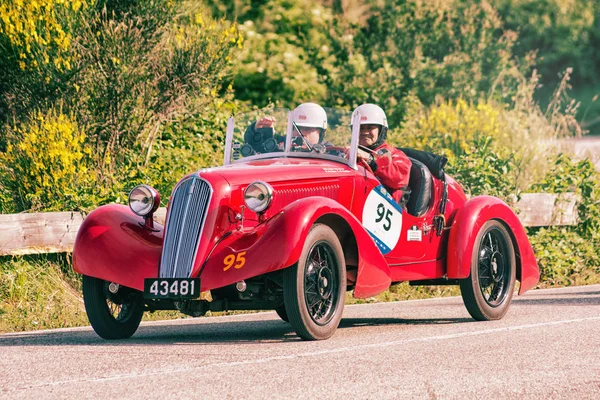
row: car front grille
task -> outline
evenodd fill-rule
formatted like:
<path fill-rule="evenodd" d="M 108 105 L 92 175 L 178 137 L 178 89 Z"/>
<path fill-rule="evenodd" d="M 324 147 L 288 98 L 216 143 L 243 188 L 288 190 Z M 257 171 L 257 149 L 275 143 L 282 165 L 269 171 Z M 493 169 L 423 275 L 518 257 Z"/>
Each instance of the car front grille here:
<path fill-rule="evenodd" d="M 212 189 L 208 182 L 194 175 L 181 182 L 176 188 L 172 196 L 169 209 L 161 259 L 160 272 L 160 278 L 186 278 L 190 277 L 196 256 L 199 242 L 203 229 L 206 216 L 212 195 Z"/>

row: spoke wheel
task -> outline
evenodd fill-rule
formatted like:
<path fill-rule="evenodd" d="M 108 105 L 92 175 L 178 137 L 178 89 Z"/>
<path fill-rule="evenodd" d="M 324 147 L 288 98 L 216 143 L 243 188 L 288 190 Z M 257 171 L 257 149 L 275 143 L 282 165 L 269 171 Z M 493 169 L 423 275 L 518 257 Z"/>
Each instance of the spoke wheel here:
<path fill-rule="evenodd" d="M 342 249 L 336 234 L 328 226 L 321 224 L 315 224 L 309 233 L 305 242 L 299 262 L 285 271 L 284 282 L 284 298 L 287 317 L 299 336 L 306 340 L 321 340 L 331 337 L 339 325 L 343 311 L 346 287 L 346 278 L 345 263 Z"/>
<path fill-rule="evenodd" d="M 143 315 L 144 305 L 141 292 L 125 287 L 121 286 L 116 293 L 112 293 L 109 289 L 109 282 L 96 278 L 85 276 L 83 278 L 83 292 L 84 302 L 88 318 L 95 332 L 101 337 L 105 339 L 123 339 L 131 337 L 138 328 Z"/>
<path fill-rule="evenodd" d="M 508 231 L 501 222 L 493 219 L 484 224 L 476 238 L 472 255 L 470 277 L 460 282 L 461 293 L 466 307 L 473 318 L 477 320 L 494 320 L 502 318 L 506 313 L 511 302 L 515 284 L 516 264 L 514 247 Z"/>

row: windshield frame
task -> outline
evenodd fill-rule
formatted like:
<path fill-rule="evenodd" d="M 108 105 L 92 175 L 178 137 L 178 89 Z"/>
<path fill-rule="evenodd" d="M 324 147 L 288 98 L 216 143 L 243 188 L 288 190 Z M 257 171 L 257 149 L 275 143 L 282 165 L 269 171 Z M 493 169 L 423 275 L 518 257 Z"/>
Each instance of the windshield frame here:
<path fill-rule="evenodd" d="M 351 138 L 348 159 L 334 155 L 315 152 L 302 152 L 292 151 L 292 143 L 294 127 L 293 122 L 293 111 L 288 111 L 287 127 L 284 151 L 255 154 L 235 160 L 231 159 L 235 124 L 235 116 L 230 117 L 227 122 L 224 157 L 223 166 L 241 163 L 248 161 L 277 158 L 301 158 L 320 159 L 334 161 L 346 165 L 355 170 L 357 169 L 357 157 L 360 128 L 360 113 L 356 112 L 352 117 L 351 128 Z"/>

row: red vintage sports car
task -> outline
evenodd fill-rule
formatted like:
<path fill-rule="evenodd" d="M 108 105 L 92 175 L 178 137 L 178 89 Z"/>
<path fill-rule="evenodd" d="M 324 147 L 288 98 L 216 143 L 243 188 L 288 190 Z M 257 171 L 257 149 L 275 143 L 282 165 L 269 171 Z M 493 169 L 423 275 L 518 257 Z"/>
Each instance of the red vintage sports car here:
<path fill-rule="evenodd" d="M 510 305 L 517 279 L 520 295 L 538 283 L 539 269 L 526 233 L 515 213 L 500 199 L 489 196 L 466 197 L 459 183 L 444 173 L 445 158 L 411 149 L 403 149 L 412 160 L 409 201 L 402 207 L 393 200 L 367 166 L 357 161 L 359 119 L 351 126 L 349 113 L 328 109 L 329 126 L 323 143 L 312 146 L 300 137 L 289 111 L 267 110 L 229 119 L 223 167 L 202 169 L 179 180 L 169 199 L 165 226 L 152 221 L 160 201 L 157 191 L 146 185 L 137 186 L 129 194 L 129 206 L 106 204 L 88 215 L 77 234 L 73 257 L 75 270 L 83 276 L 83 294 L 89 321 L 97 334 L 106 339 L 123 339 L 134 334 L 145 311 L 176 310 L 191 316 L 203 316 L 207 311 L 275 309 L 280 317 L 291 324 L 301 339 L 328 339 L 336 330 L 342 316 L 346 292 L 351 290 L 355 298 L 372 297 L 405 280 L 415 285 L 459 285 L 466 308 L 475 320 L 502 319 Z M 275 128 L 249 135 L 246 127 L 266 113 L 276 118 Z M 199 296 L 210 290 L 210 296 Z"/>

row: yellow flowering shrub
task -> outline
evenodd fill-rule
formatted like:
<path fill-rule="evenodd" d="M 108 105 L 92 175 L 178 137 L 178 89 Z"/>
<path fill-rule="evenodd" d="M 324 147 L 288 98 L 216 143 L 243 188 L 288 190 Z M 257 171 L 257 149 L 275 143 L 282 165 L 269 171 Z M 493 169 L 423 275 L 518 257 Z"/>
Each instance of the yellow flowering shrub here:
<path fill-rule="evenodd" d="M 0 5 L 0 36 L 5 36 L 15 51 L 15 56 L 19 59 L 18 63 L 20 70 L 35 69 L 45 65 L 52 65 L 59 71 L 71 69 L 73 60 L 69 50 L 73 38 L 70 29 L 70 24 L 79 11 L 92 5 L 96 0 L 4 0 Z"/>
<path fill-rule="evenodd" d="M 476 105 L 469 104 L 465 100 L 459 99 L 455 101 L 451 100 L 432 107 L 426 111 L 420 110 L 415 118 L 408 123 L 401 140 L 410 140 L 410 146 L 421 149 L 430 149 L 436 152 L 442 152 L 451 157 L 465 154 L 470 148 L 473 143 L 490 136 L 495 139 L 501 139 L 506 136 L 500 116 L 501 109 L 483 102 Z M 398 143 L 403 147 L 407 144 Z"/>
<path fill-rule="evenodd" d="M 81 203 L 84 190 L 92 187 L 95 175 L 88 172 L 87 163 L 92 151 L 85 143 L 85 134 L 75 122 L 68 116 L 59 111 L 53 109 L 46 113 L 36 112 L 27 122 L 13 129 L 6 151 L 0 154 L 1 174 L 4 190 L 10 191 L 17 210 L 74 210 L 86 205 Z"/>

